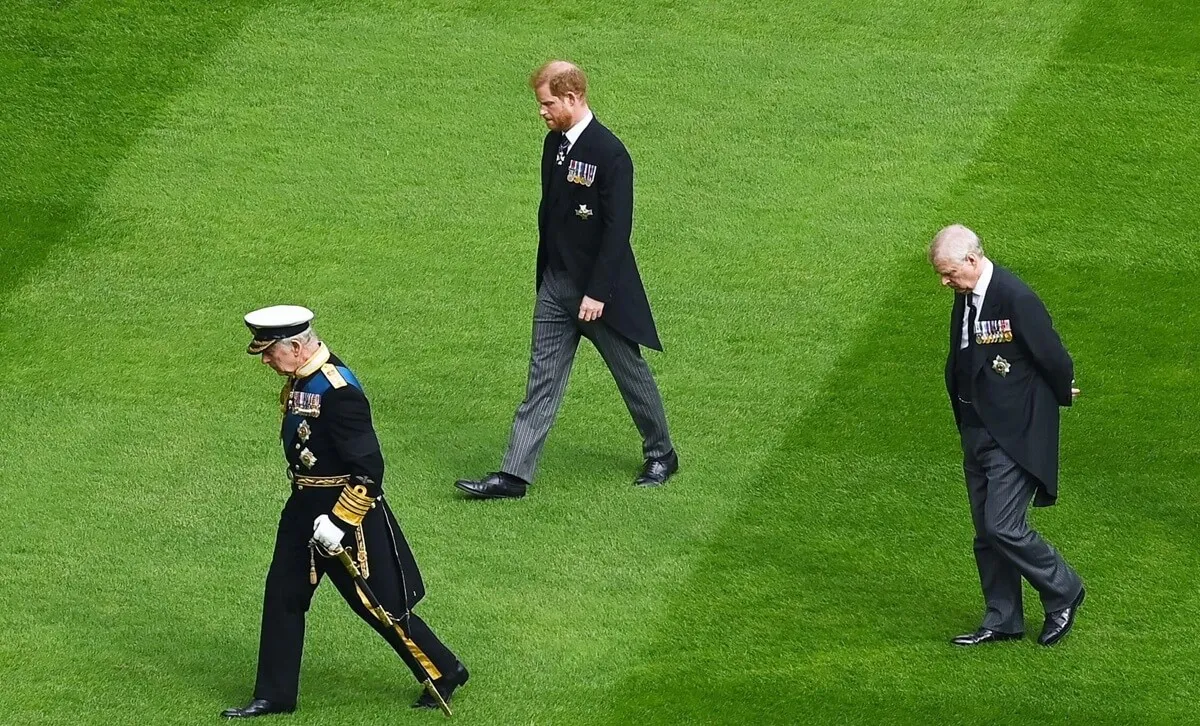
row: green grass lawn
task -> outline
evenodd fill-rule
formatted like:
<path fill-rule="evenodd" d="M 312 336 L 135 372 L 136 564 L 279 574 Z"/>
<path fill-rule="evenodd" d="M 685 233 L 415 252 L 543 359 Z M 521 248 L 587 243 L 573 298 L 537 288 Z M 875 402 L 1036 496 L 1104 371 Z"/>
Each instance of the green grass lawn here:
<path fill-rule="evenodd" d="M 12 2 L 0 23 L 0 471 L 6 486 L 0 543 L 0 722 L 16 724 L 197 724 L 251 695 L 263 583 L 285 485 L 276 437 L 278 379 L 244 352 L 246 310 L 285 301 L 313 307 L 319 331 L 365 382 L 387 458 L 386 490 L 421 562 L 430 593 L 420 612 L 471 667 L 473 681 L 454 699 L 462 724 L 974 724 L 1185 723 L 1195 719 L 1200 522 L 1196 279 L 1200 271 L 1200 6 L 1189 0 L 829 0 L 497 2 Z M 952 220 L 975 227 L 993 255 L 1039 290 L 1074 358 L 1083 398 L 1064 415 L 1061 504 L 1032 518 L 1082 573 L 1090 593 L 1074 633 L 1054 650 L 1024 642 L 977 651 L 952 650 L 946 639 L 977 625 L 982 612 L 956 438 L 941 379 L 950 299 L 924 261 L 926 241 Z M 638 166 L 635 246 L 668 352 L 652 357 L 684 468 L 667 488 L 645 491 L 628 486 L 641 461 L 638 436 L 598 355 L 583 351 L 531 497 L 519 502 L 463 502 L 451 481 L 497 467 L 525 380 L 530 320 L 541 126 L 525 79 L 535 65 L 559 55 L 590 71 L 596 114 L 625 140 Z M 441 716 L 407 709 L 417 687 L 392 653 L 325 585 L 311 611 L 300 710 L 286 724 L 434 723 Z M 1028 594 L 1028 630 L 1041 627 L 1035 594 Z"/>

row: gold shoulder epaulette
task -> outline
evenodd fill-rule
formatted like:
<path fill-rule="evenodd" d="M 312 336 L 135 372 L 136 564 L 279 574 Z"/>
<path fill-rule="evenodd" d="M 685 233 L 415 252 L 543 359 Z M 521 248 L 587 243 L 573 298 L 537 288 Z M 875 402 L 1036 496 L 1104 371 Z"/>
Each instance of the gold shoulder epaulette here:
<path fill-rule="evenodd" d="M 325 375 L 334 389 L 339 389 L 348 385 L 347 382 L 337 369 L 335 365 L 326 362 L 321 368 L 322 373 Z"/>

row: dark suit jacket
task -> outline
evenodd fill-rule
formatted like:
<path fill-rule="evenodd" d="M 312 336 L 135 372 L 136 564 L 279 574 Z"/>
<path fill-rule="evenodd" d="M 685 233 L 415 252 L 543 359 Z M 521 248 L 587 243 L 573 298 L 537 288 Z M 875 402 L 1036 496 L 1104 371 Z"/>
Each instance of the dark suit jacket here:
<path fill-rule="evenodd" d="M 959 354 L 970 354 L 971 390 L 961 396 L 973 402 L 988 431 L 1006 453 L 1039 481 L 1040 487 L 1034 501 L 1035 506 L 1051 506 L 1057 497 L 1059 426 L 1059 407 L 1072 405 L 1073 362 L 1053 327 L 1051 318 L 1040 299 L 1024 282 L 1002 267 L 995 265 L 993 275 L 977 317 L 978 321 L 1009 321 L 1013 338 L 1009 342 L 975 343 L 968 349 L 960 351 L 965 303 L 964 295 L 956 295 L 950 322 L 950 351 L 946 366 L 946 385 L 952 404 L 956 403 L 955 365 Z M 994 366 L 998 357 L 1010 366 L 1007 375 L 1002 375 Z M 955 404 L 955 423 L 959 423 L 958 408 Z"/>
<path fill-rule="evenodd" d="M 539 241 L 536 283 L 539 289 L 545 270 L 556 254 L 572 279 L 587 296 L 606 304 L 600 320 L 623 336 L 641 345 L 658 350 L 662 348 L 630 243 L 633 211 L 633 163 L 625 147 L 613 133 L 593 118 L 575 143 L 561 166 L 556 164 L 557 149 L 563 137 L 560 132 L 549 132 L 544 140 L 542 160 L 542 196 L 538 214 Z M 589 166 L 583 168 L 585 183 L 568 180 L 572 162 Z"/>

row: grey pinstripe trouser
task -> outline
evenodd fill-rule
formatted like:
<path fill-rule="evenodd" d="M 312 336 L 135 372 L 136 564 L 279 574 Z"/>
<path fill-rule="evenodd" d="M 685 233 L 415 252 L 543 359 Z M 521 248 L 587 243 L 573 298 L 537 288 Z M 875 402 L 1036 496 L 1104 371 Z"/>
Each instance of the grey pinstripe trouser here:
<path fill-rule="evenodd" d="M 1029 526 L 1026 515 L 1037 486 L 1036 480 L 1005 453 L 985 428 L 963 427 L 960 433 L 964 457 L 964 470 L 975 533 L 974 552 L 987 609 L 981 627 L 1005 633 L 1018 633 L 1024 630 L 1021 581 L 1023 576 L 1038 591 L 1045 611 L 1051 613 L 1068 607 L 1078 595 L 1083 585 L 1079 576 L 1053 547 Z"/>
<path fill-rule="evenodd" d="M 529 374 L 525 398 L 517 410 L 501 470 L 532 483 L 544 442 L 561 404 L 581 335 L 586 337 L 594 344 L 613 376 L 624 401 L 643 439 L 643 454 L 647 459 L 666 456 L 673 449 L 660 394 L 651 372 L 637 345 L 614 331 L 601 319 L 587 324 L 578 320 L 578 310 L 583 295 L 565 273 L 546 269 L 535 305 Z"/>

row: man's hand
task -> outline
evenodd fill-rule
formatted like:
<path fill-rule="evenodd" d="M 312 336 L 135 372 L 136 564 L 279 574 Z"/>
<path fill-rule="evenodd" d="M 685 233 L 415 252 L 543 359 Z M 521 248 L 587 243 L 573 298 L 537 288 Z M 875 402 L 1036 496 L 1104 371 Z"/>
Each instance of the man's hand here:
<path fill-rule="evenodd" d="M 327 550 L 331 552 L 340 548 L 344 533 L 337 525 L 333 523 L 328 515 L 322 514 L 314 520 L 313 540 Z"/>
<path fill-rule="evenodd" d="M 584 295 L 582 300 L 578 316 L 581 321 L 587 322 L 591 322 L 600 318 L 603 312 L 605 304 Z"/>

